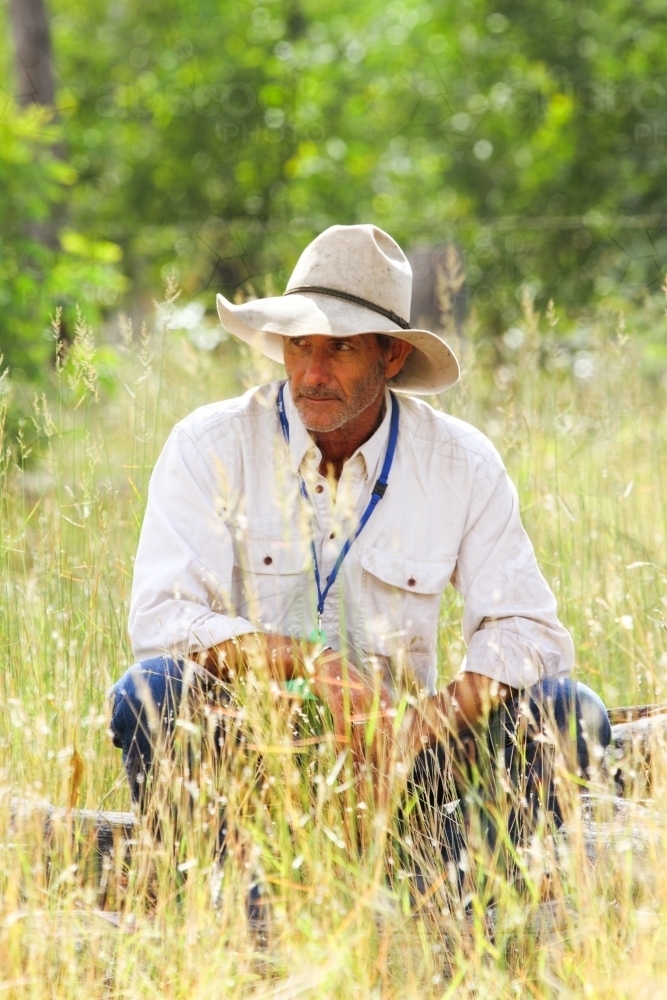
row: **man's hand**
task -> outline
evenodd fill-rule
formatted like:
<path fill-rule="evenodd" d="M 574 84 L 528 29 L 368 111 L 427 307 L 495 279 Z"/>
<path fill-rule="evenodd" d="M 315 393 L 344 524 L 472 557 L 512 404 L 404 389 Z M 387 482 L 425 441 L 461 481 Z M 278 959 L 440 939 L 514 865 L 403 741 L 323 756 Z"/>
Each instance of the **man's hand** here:
<path fill-rule="evenodd" d="M 385 801 L 388 786 L 387 780 L 394 743 L 393 704 L 391 695 L 378 674 L 371 681 L 332 650 L 326 650 L 318 656 L 314 644 L 278 635 L 257 632 L 244 634 L 199 654 L 198 662 L 217 677 L 229 682 L 243 674 L 251 667 L 266 670 L 271 680 L 282 681 L 300 677 L 308 679 L 312 691 L 329 708 L 333 721 L 335 738 L 339 749 L 349 747 L 357 771 L 368 762 L 376 769 L 376 784 L 379 802 Z M 407 733 L 404 729 L 401 739 L 401 750 L 406 765 L 422 749 L 437 742 L 464 741 L 484 727 L 490 712 L 516 693 L 515 689 L 479 674 L 464 671 L 443 690 L 412 712 Z"/>
<path fill-rule="evenodd" d="M 315 672 L 310 682 L 311 691 L 329 708 L 334 724 L 334 732 L 339 748 L 350 747 L 356 768 L 370 762 L 376 769 L 378 782 L 384 783 L 387 775 L 393 736 L 393 701 L 390 693 L 377 674 L 370 680 L 332 651 L 326 651 L 315 660 Z"/>
<path fill-rule="evenodd" d="M 492 710 L 516 694 L 516 690 L 482 675 L 470 672 L 460 673 L 445 689 L 424 702 L 410 717 L 408 731 L 402 738 L 405 756 L 412 759 L 420 751 L 439 742 L 446 743 L 468 743 L 485 725 Z"/>
<path fill-rule="evenodd" d="M 249 632 L 226 641 L 195 655 L 197 662 L 216 677 L 228 682 L 245 674 L 250 666 L 258 665 L 266 669 L 270 678 L 277 681 L 289 680 L 295 677 L 307 676 L 306 659 L 314 649 L 312 644 L 297 641 L 292 638 L 269 633 Z"/>
<path fill-rule="evenodd" d="M 461 734 L 476 731 L 487 722 L 489 714 L 502 703 L 514 695 L 517 691 L 486 676 L 470 672 L 465 672 L 458 675 L 453 682 L 449 684 L 441 696 L 449 706 L 449 717 L 457 732 Z"/>
<path fill-rule="evenodd" d="M 336 744 L 340 750 L 349 747 L 355 767 L 359 771 L 367 762 L 376 769 L 379 800 L 383 801 L 393 741 L 393 704 L 391 695 L 378 674 L 369 680 L 335 652 L 327 649 L 318 656 L 315 644 L 282 636 L 257 632 L 244 634 L 205 651 L 197 656 L 197 661 L 213 675 L 229 682 L 245 674 L 248 669 L 265 670 L 272 680 L 281 681 L 302 677 L 308 680 L 312 691 L 327 707 L 332 717 Z"/>

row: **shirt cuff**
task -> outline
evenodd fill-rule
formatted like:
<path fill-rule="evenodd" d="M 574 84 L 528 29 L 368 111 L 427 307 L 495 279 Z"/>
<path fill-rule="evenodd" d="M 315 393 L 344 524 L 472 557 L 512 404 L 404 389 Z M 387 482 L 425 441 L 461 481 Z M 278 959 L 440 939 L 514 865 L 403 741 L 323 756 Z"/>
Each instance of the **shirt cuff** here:
<path fill-rule="evenodd" d="M 262 631 L 247 620 L 240 617 L 230 619 L 228 616 L 211 614 L 195 622 L 189 629 L 187 641 L 187 656 L 192 656 L 244 634 Z"/>
<path fill-rule="evenodd" d="M 461 672 L 471 672 L 479 674 L 516 689 L 525 689 L 548 677 L 568 676 L 571 671 L 571 664 L 564 648 L 559 648 L 563 642 L 561 635 L 554 636 L 548 627 L 526 620 L 524 632 L 520 626 L 521 619 L 513 618 L 495 622 L 489 622 L 473 634 L 468 645 L 467 655 L 461 667 Z M 571 640 L 561 626 L 560 630 L 571 645 Z"/>

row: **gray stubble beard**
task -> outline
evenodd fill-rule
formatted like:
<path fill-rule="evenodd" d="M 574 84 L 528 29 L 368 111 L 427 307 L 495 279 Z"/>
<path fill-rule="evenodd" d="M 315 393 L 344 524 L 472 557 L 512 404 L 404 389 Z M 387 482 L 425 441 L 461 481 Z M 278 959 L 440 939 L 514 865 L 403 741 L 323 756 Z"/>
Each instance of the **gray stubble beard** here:
<path fill-rule="evenodd" d="M 380 392 L 386 386 L 385 365 L 383 359 L 378 359 L 374 364 L 369 373 L 368 378 L 361 383 L 358 390 L 353 397 L 348 400 L 344 413 L 329 425 L 313 427 L 309 426 L 299 408 L 299 398 L 331 398 L 325 391 L 320 394 L 316 391 L 309 396 L 296 397 L 292 392 L 292 397 L 306 429 L 318 433 L 329 433 L 337 430 L 356 418 L 376 400 Z M 288 379 L 290 386 L 291 391 L 291 380 Z"/>

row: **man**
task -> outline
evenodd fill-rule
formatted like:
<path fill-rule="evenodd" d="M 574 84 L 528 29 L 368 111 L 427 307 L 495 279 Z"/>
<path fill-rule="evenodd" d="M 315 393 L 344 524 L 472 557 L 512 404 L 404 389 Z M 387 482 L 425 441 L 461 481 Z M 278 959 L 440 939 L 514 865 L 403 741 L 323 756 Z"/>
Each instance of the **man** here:
<path fill-rule="evenodd" d="M 416 746 L 440 739 L 443 730 L 480 737 L 489 718 L 504 705 L 506 719 L 514 719 L 525 701 L 538 728 L 547 713 L 558 728 L 576 727 L 578 766 L 585 771 L 590 762 L 586 738 L 603 747 L 611 738 L 603 705 L 591 691 L 568 680 L 575 656 L 570 636 L 557 619 L 555 600 L 537 566 L 533 550 L 521 523 L 516 493 L 493 446 L 478 430 L 412 397 L 443 392 L 458 380 L 458 361 L 438 334 L 410 327 L 411 270 L 396 241 L 374 225 L 332 226 L 305 248 L 282 296 L 235 304 L 217 296 L 222 326 L 286 368 L 287 381 L 261 386 L 240 398 L 203 407 L 175 426 L 155 467 L 135 567 L 129 630 L 138 663 L 114 686 L 112 732 L 123 753 L 135 800 L 140 801 L 151 766 L 155 733 L 147 724 L 152 704 L 168 733 L 178 710 L 186 662 L 197 661 L 200 676 L 231 681 L 251 665 L 277 681 L 307 676 L 312 691 L 329 707 L 338 739 L 351 739 L 357 760 L 365 754 L 363 721 L 377 714 L 373 746 L 393 740 L 392 701 L 410 689 L 423 709 L 414 728 Z M 437 692 L 437 631 L 442 593 L 450 582 L 463 594 L 467 657 L 458 676 L 445 690 Z"/>

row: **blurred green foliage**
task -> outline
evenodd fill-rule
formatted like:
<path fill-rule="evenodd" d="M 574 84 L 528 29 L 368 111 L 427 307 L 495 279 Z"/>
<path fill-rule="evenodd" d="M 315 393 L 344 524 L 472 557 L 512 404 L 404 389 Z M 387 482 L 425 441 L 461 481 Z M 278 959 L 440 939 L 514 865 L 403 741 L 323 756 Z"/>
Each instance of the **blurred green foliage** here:
<path fill-rule="evenodd" d="M 332 222 L 375 221 L 406 245 L 455 239 L 465 249 L 471 303 L 500 332 L 518 315 L 517 287 L 528 285 L 540 304 L 552 296 L 566 308 L 601 297 L 619 298 L 657 288 L 667 267 L 667 63 L 667 8 L 662 0 L 609 0 L 588 6 L 578 0 L 463 0 L 438 4 L 417 0 L 330 0 L 325 7 L 310 0 L 159 0 L 49 1 L 60 109 L 51 126 L 33 112 L 21 116 L 7 101 L 0 122 L 0 177 L 3 236 L 0 349 L 31 371 L 50 349 L 41 334 L 50 308 L 63 303 L 65 322 L 76 298 L 98 315 L 118 306 L 124 291 L 152 294 L 167 270 L 175 266 L 187 295 L 280 290 L 306 240 Z M 26 244 L 40 244 L 33 225 L 47 218 L 58 220 L 59 242 L 43 251 L 38 268 L 21 264 Z M 5 89 L 12 92 L 10 35 L 5 29 L 1 64 Z"/>
<path fill-rule="evenodd" d="M 59 128 L 53 122 L 53 114 L 46 109 L 19 110 L 11 100 L 5 99 L 0 125 L 0 217 L 3 223 L 0 238 L 0 352 L 13 371 L 32 379 L 43 373 L 45 366 L 54 355 L 53 333 L 48 319 L 64 301 L 98 304 L 111 294 L 112 301 L 127 287 L 128 281 L 115 266 L 121 257 L 120 247 L 58 227 L 77 176 L 75 171 L 58 152 Z"/>

